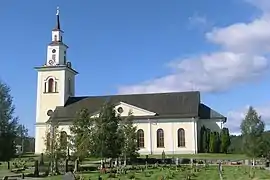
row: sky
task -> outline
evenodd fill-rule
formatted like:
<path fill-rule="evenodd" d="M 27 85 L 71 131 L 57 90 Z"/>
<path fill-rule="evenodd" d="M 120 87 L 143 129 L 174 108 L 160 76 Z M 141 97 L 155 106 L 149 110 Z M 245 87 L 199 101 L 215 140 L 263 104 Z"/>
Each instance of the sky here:
<path fill-rule="evenodd" d="M 202 102 L 228 117 L 227 125 L 232 133 L 239 133 L 239 127 L 249 105 L 254 106 L 266 124 L 270 126 L 270 80 L 270 63 L 269 59 L 270 41 L 270 0 L 172 0 L 168 1 L 160 0 L 139 0 L 133 1 L 121 0 L 75 1 L 53 0 L 40 1 L 32 0 L 23 1 L 19 0 L 0 1 L 1 42 L 0 47 L 0 79 L 10 86 L 16 109 L 16 114 L 22 123 L 29 127 L 30 135 L 34 135 L 37 76 L 34 67 L 43 65 L 46 60 L 46 48 L 51 39 L 51 31 L 55 24 L 56 6 L 60 7 L 61 26 L 65 33 L 63 39 L 68 46 L 67 59 L 72 62 L 74 68 L 80 73 L 76 80 L 76 96 L 116 94 L 162 92 L 197 90 L 201 91 Z"/>

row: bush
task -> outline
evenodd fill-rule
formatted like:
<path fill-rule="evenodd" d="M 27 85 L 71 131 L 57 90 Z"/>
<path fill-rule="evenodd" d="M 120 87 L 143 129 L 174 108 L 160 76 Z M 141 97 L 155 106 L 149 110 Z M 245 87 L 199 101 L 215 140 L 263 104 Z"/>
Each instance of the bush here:
<path fill-rule="evenodd" d="M 135 179 L 135 174 L 129 174 L 128 177 L 128 179 Z"/>

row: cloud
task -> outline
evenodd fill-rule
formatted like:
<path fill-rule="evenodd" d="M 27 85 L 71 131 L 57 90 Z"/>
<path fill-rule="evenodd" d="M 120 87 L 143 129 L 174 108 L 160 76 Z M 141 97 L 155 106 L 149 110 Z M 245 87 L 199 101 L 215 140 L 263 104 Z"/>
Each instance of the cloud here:
<path fill-rule="evenodd" d="M 266 56 L 270 49 L 270 17 L 263 13 L 261 17 L 247 23 L 236 23 L 226 27 L 215 27 L 210 31 L 205 34 L 206 40 L 221 47 L 220 50 L 215 52 L 196 55 L 183 59 L 177 59 L 169 63 L 170 73 L 164 77 L 151 79 L 147 81 L 132 85 L 128 85 L 119 87 L 119 93 L 138 93 L 161 92 L 193 90 L 198 90 L 202 92 L 216 92 L 226 90 L 236 85 L 250 81 L 251 81 L 264 75 L 264 74 L 269 68 L 270 63 Z M 259 4 L 255 4 L 255 1 L 251 0 L 246 0 L 258 7 L 262 6 Z M 197 19 L 197 21 L 205 22 L 203 20 Z"/>
<path fill-rule="evenodd" d="M 190 25 L 193 26 L 206 26 L 208 25 L 208 21 L 206 17 L 205 16 L 201 16 L 196 13 L 196 14 L 193 15 L 188 18 L 189 22 Z"/>
<path fill-rule="evenodd" d="M 249 105 L 246 106 L 237 110 L 231 111 L 227 113 L 228 120 L 225 126 L 229 128 L 231 133 L 234 134 L 240 134 L 240 125 L 246 114 L 248 110 L 249 106 Z M 270 113 L 269 115 L 270 104 L 268 103 L 269 104 L 265 104 L 255 107 L 254 107 L 258 114 L 262 116 L 262 120 L 264 121 L 266 126 L 269 128 L 270 126 Z"/>
<path fill-rule="evenodd" d="M 168 75 L 151 81 L 147 81 L 143 83 L 138 85 L 122 87 L 119 89 L 121 93 L 157 92 L 180 91 L 190 90 L 190 89 L 203 91 L 206 92 L 211 92 L 225 90 L 229 87 L 236 83 L 244 82 L 261 75 L 261 72 L 263 72 L 267 69 L 268 65 L 268 60 L 261 56 L 255 56 L 244 54 L 239 54 L 228 52 L 220 52 L 207 55 L 202 55 L 197 57 L 176 61 L 171 62 L 170 65 L 174 71 L 174 72 Z"/>

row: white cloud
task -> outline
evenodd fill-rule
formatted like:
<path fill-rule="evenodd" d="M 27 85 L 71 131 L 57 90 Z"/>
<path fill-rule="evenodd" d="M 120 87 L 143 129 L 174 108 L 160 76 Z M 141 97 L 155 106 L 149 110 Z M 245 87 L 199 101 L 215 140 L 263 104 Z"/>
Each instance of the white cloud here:
<path fill-rule="evenodd" d="M 143 83 L 138 85 L 122 87 L 118 90 L 122 93 L 156 92 L 177 91 L 183 91 L 192 89 L 207 92 L 219 91 L 224 90 L 236 83 L 244 82 L 251 79 L 261 75 L 261 72 L 263 72 L 267 69 L 268 65 L 268 60 L 261 56 L 254 56 L 246 54 L 239 54 L 228 52 L 220 52 L 207 55 L 203 55 L 193 58 L 186 59 L 172 62 L 170 65 L 174 71 L 174 72 L 168 75 L 151 81 L 147 81 Z"/>
<path fill-rule="evenodd" d="M 222 91 L 226 90 L 235 85 L 253 80 L 263 75 L 269 68 L 270 61 L 264 56 L 270 51 L 270 18 L 265 13 L 260 17 L 248 23 L 238 23 L 225 27 L 216 27 L 205 34 L 207 40 L 220 46 L 220 51 L 198 55 L 184 59 L 178 59 L 170 63 L 171 73 L 161 78 L 157 78 L 133 85 L 123 86 L 119 88 L 119 93 L 137 93 L 160 92 L 170 91 L 197 90 L 204 92 Z M 260 7 L 260 4 L 256 4 L 252 0 L 248 0 L 258 7 Z M 198 20 L 203 22 L 203 20 Z"/>
<path fill-rule="evenodd" d="M 195 26 L 207 26 L 208 24 L 207 18 L 205 16 L 197 15 L 199 14 L 195 14 L 193 15 L 188 18 L 189 22 L 190 25 Z"/>
<path fill-rule="evenodd" d="M 246 106 L 237 110 L 231 111 L 227 114 L 228 120 L 225 126 L 229 128 L 232 134 L 239 134 L 240 132 L 240 125 L 246 114 L 248 109 L 249 105 Z M 266 128 L 268 127 L 269 129 L 270 125 L 270 113 L 269 115 L 270 104 L 265 104 L 260 106 L 254 107 L 258 114 L 262 116 L 262 120 L 265 122 Z"/>

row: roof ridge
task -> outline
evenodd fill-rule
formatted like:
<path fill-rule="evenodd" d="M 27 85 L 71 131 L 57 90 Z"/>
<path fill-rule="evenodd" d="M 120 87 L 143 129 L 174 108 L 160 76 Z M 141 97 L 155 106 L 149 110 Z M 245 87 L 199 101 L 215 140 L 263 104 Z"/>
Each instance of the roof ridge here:
<path fill-rule="evenodd" d="M 123 96 L 127 96 L 142 95 L 158 95 L 173 94 L 189 93 L 199 93 L 200 95 L 200 91 L 176 91 L 174 92 L 168 92 L 152 93 L 142 93 L 126 94 L 112 94 L 102 95 L 98 95 L 82 96 L 74 96 L 74 98 L 86 98 L 95 97 L 99 98 L 102 97 L 108 97 Z"/>

